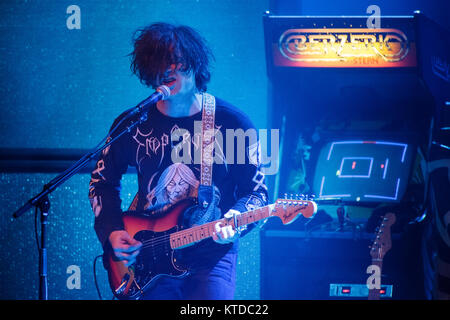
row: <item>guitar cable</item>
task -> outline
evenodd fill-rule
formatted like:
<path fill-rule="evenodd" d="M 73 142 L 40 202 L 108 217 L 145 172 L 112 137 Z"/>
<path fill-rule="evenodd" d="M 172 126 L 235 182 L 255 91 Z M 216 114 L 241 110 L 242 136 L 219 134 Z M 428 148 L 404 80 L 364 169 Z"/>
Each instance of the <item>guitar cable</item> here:
<path fill-rule="evenodd" d="M 102 255 L 99 255 L 94 258 L 93 267 L 93 271 L 94 281 L 97 292 L 99 299 L 99 300 L 103 300 L 98 284 L 96 272 L 96 265 L 98 258 L 102 258 Z"/>
<path fill-rule="evenodd" d="M 99 255 L 94 258 L 93 267 L 93 271 L 94 281 L 97 292 L 99 299 L 99 300 L 103 300 L 98 284 L 96 272 L 96 265 L 98 258 L 102 258 L 103 260 L 103 255 Z M 115 300 L 117 298 L 113 295 L 111 300 Z"/>

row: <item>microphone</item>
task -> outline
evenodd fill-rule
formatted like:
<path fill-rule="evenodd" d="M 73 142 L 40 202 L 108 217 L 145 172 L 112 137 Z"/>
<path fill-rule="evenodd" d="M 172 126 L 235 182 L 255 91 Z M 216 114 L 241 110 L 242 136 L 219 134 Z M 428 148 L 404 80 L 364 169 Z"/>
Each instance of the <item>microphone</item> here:
<path fill-rule="evenodd" d="M 139 113 L 144 112 L 146 112 L 145 113 L 149 111 L 151 105 L 152 105 L 158 101 L 167 99 L 170 95 L 170 88 L 164 85 L 160 85 L 156 90 L 156 91 L 147 98 L 141 102 L 134 108 L 132 108 L 130 114 L 129 112 L 129 116 L 132 116 Z"/>

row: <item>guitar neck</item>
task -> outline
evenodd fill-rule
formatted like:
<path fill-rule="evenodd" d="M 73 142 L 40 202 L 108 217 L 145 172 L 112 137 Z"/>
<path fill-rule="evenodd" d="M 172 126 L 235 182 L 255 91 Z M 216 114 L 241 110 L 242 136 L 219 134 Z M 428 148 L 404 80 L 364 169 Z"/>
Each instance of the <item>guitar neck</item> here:
<path fill-rule="evenodd" d="M 236 217 L 236 225 L 234 219 L 228 219 L 224 218 L 198 226 L 191 227 L 191 228 L 172 233 L 170 236 L 170 244 L 172 249 L 180 248 L 208 238 L 213 236 L 215 229 L 215 225 L 220 222 L 222 226 L 230 225 L 235 228 L 250 224 L 271 217 L 271 210 L 270 206 L 265 206 L 253 210 L 242 213 Z"/>

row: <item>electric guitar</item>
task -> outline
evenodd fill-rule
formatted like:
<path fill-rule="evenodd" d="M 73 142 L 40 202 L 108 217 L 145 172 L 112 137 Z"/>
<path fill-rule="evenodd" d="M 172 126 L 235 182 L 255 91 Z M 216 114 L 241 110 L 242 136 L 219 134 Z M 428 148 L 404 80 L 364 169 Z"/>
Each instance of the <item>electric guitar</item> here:
<path fill-rule="evenodd" d="M 386 253 L 390 250 L 391 246 L 391 235 L 390 228 L 396 222 L 395 214 L 391 213 L 384 214 L 384 216 L 374 241 L 371 247 L 370 254 L 372 258 L 372 265 L 378 266 L 380 277 L 381 277 L 383 259 Z M 368 300 L 380 300 L 380 289 L 372 288 L 374 289 L 369 289 Z M 381 286 L 381 280 L 380 283 Z"/>
<path fill-rule="evenodd" d="M 137 299 L 156 282 L 158 278 L 165 276 L 180 278 L 186 276 L 189 272 L 187 267 L 180 264 L 176 257 L 177 250 L 211 237 L 215 231 L 215 225 L 219 222 L 221 227 L 229 225 L 235 228 L 275 216 L 281 219 L 283 224 L 290 224 L 297 218 L 299 213 L 308 218 L 312 217 L 318 209 L 315 202 L 307 200 L 279 199 L 273 204 L 242 213 L 232 218 L 224 218 L 208 223 L 187 228 L 183 228 L 181 223 L 184 211 L 195 204 L 196 199 L 188 198 L 171 205 L 161 208 L 156 212 L 142 212 L 130 211 L 124 212 L 123 219 L 125 229 L 130 235 L 143 244 L 134 264 L 127 268 L 124 262 L 117 259 L 112 250 L 105 250 L 104 257 L 108 273 L 109 283 L 114 295 L 119 299 Z"/>

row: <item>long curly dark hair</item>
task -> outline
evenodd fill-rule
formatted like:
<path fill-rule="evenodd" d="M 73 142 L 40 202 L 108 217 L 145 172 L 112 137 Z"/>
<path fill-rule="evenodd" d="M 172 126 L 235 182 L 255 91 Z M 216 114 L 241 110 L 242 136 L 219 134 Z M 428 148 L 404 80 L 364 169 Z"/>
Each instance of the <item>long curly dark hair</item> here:
<path fill-rule="evenodd" d="M 188 72 L 192 71 L 195 77 L 196 85 L 197 89 L 201 92 L 206 91 L 211 75 L 209 69 L 210 61 L 214 58 L 212 53 L 208 47 L 205 40 L 201 37 L 199 33 L 190 27 L 181 25 L 178 26 L 166 23 L 158 22 L 137 30 L 133 36 L 133 40 L 134 50 L 130 55 L 132 59 L 130 68 L 143 84 L 154 89 L 158 86 L 157 79 L 161 78 L 164 73 L 170 65 L 182 63 L 184 71 Z"/>

